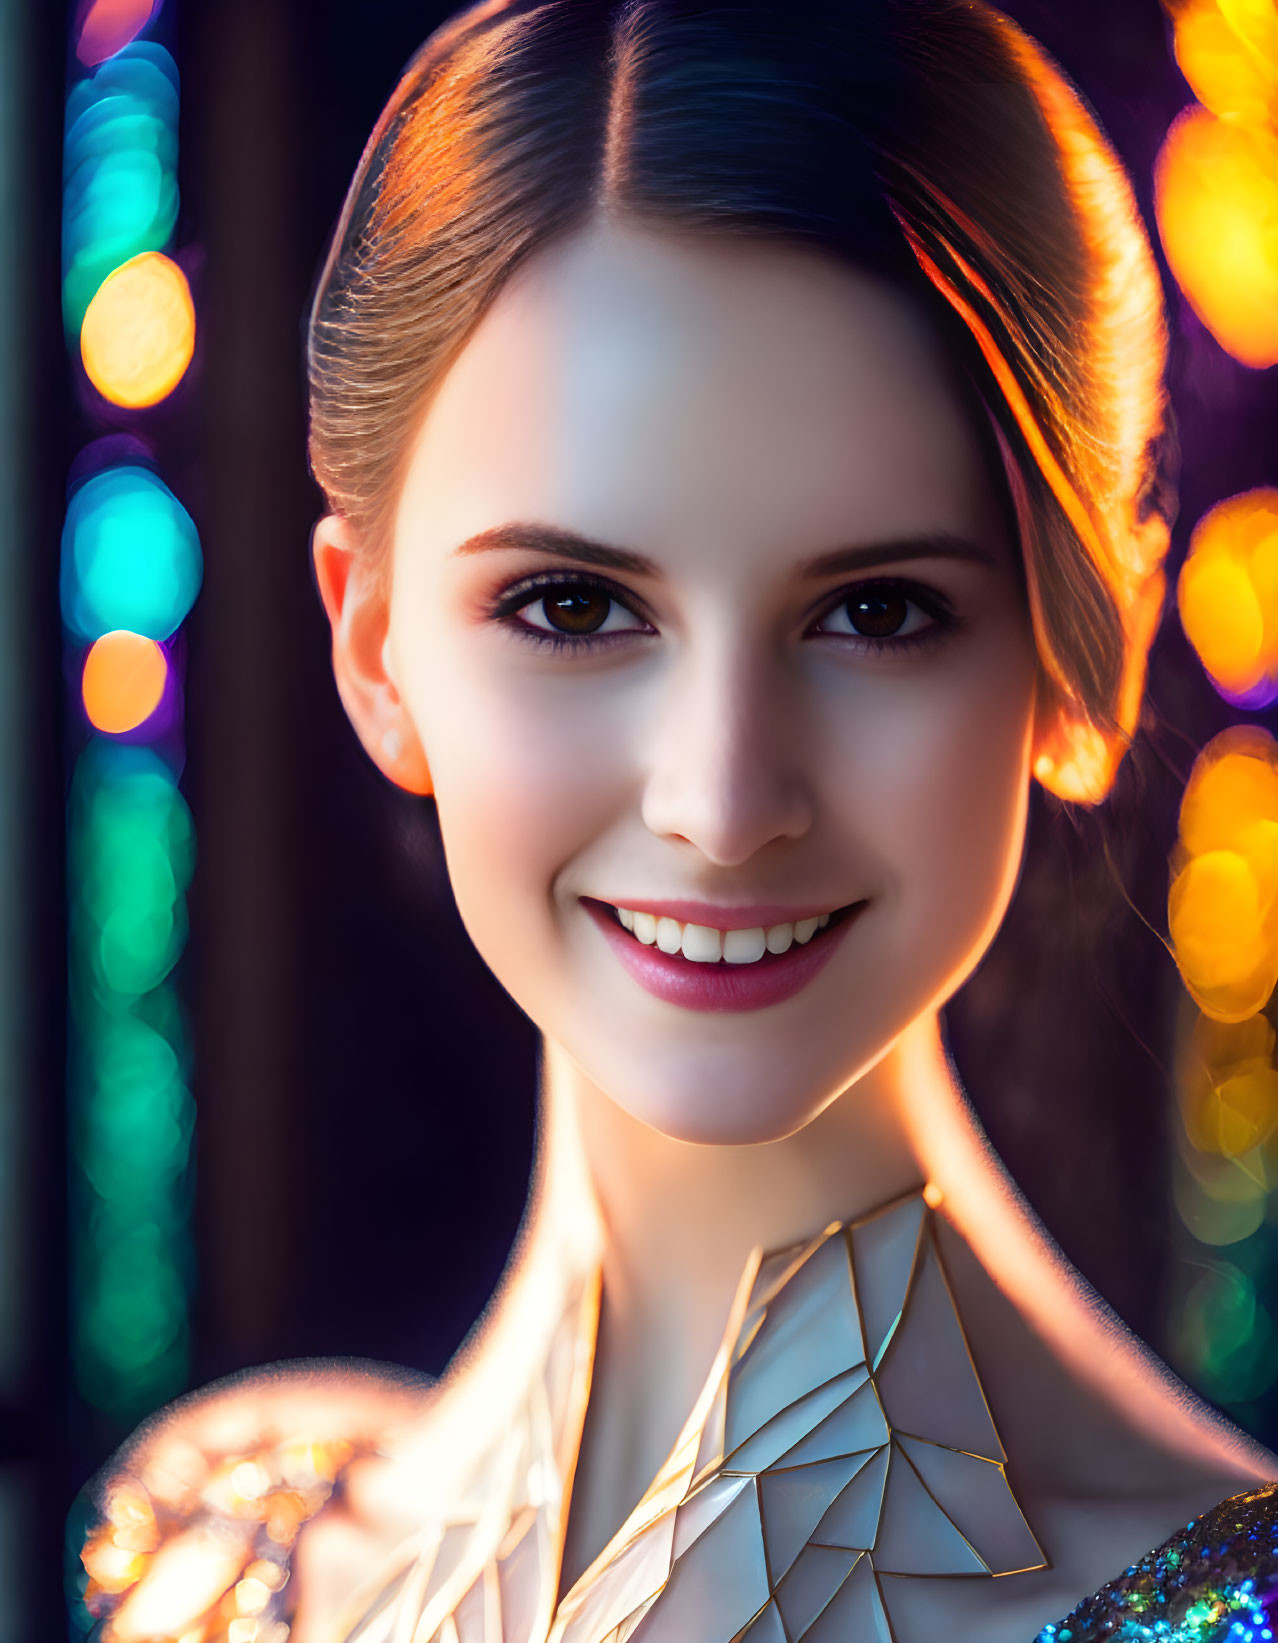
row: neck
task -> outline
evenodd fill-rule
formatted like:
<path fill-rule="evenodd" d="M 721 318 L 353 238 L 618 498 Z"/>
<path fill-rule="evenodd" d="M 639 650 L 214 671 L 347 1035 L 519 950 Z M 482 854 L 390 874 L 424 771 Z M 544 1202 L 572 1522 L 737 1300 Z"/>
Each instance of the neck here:
<path fill-rule="evenodd" d="M 631 1117 L 588 1081 L 557 1044 L 546 1041 L 542 1080 L 548 1138 L 541 1161 L 540 1204 L 557 1226 L 581 1221 L 584 1204 L 600 1232 L 604 1298 L 596 1368 L 640 1425 L 637 1475 L 666 1452 L 671 1411 L 687 1412 L 718 1346 L 746 1262 L 756 1246 L 768 1251 L 809 1239 L 834 1222 L 849 1222 L 926 1183 L 930 1202 L 943 1204 L 944 1246 L 965 1323 L 993 1390 L 1007 1376 L 1002 1402 L 1016 1429 L 1028 1360 L 1041 1367 L 1037 1384 L 1052 1384 L 1108 1411 L 1102 1423 L 1111 1442 L 1118 1428 L 1155 1440 L 1160 1448 L 1224 1457 L 1230 1443 L 1205 1439 L 1201 1425 L 1060 1254 L 988 1145 L 946 1056 L 937 1014 L 918 1019 L 883 1058 L 799 1132 L 778 1141 L 746 1146 L 713 1146 L 676 1141 Z M 1052 1447 L 1037 1408 L 1023 1410 L 1027 1446 Z M 646 1404 L 665 1405 L 664 1419 L 654 1406 L 650 1422 L 636 1412 Z"/>
<path fill-rule="evenodd" d="M 716 1344 L 747 1258 L 756 1246 L 772 1250 L 809 1238 L 833 1221 L 849 1220 L 925 1183 L 928 1173 L 909 1119 L 908 1093 L 925 1065 L 931 1077 L 951 1085 L 935 1017 L 893 1048 L 883 1060 L 800 1131 L 781 1140 L 751 1145 L 713 1146 L 674 1140 L 633 1118 L 593 1086 L 555 1043 L 546 1042 L 543 1091 L 553 1126 L 575 1153 L 604 1225 L 604 1284 L 614 1316 L 625 1315 L 640 1329 Z"/>

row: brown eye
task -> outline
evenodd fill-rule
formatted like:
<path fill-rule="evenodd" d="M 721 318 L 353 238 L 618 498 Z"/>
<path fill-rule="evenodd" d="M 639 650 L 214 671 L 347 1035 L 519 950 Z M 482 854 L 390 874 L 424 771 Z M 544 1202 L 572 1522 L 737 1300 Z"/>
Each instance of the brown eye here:
<path fill-rule="evenodd" d="M 593 634 L 604 625 L 613 601 L 609 596 L 597 590 L 580 588 L 565 588 L 547 594 L 539 601 L 548 624 L 557 631 L 574 635 Z"/>
<path fill-rule="evenodd" d="M 576 640 L 587 641 L 598 635 L 602 640 L 621 633 L 647 631 L 646 624 L 620 595 L 609 588 L 583 579 L 562 580 L 545 578 L 536 587 L 513 591 L 497 608 L 495 614 L 513 624 L 526 636 L 540 638 L 549 644 L 562 645 Z"/>
<path fill-rule="evenodd" d="M 899 591 L 891 589 L 878 589 L 856 594 L 846 602 L 846 609 L 852 628 L 863 636 L 875 638 L 887 638 L 899 633 L 907 621 L 911 602 Z"/>
<path fill-rule="evenodd" d="M 933 636 L 949 625 L 943 603 L 924 591 L 889 582 L 863 584 L 851 590 L 819 623 L 817 631 L 865 640 L 869 645 L 896 648 Z"/>

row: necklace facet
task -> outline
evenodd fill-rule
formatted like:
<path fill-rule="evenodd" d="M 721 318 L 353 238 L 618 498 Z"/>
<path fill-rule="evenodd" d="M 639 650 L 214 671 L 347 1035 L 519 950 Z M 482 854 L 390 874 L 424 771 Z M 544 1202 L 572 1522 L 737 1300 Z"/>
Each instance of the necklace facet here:
<path fill-rule="evenodd" d="M 653 1588 L 624 1615 L 599 1600 L 612 1570 L 601 1567 L 578 1606 L 570 1592 L 550 1636 L 558 1643 L 736 1643 L 900 1643 L 891 1621 L 893 1582 L 908 1576 L 992 1576 L 1043 1568 L 1046 1562 L 1004 1474 L 1006 1458 L 977 1375 L 938 1250 L 933 1213 L 920 1192 L 795 1248 L 764 1257 L 753 1276 L 736 1340 L 704 1420 L 682 1498 L 669 1503 L 611 1562 L 629 1567 L 618 1585 L 630 1601 L 645 1584 Z"/>
<path fill-rule="evenodd" d="M 715 1363 L 675 1446 L 624 1526 L 558 1602 L 564 1531 L 588 1395 L 598 1324 L 601 1268 L 565 1270 L 564 1312 L 516 1414 L 484 1452 L 454 1512 L 427 1528 L 353 1607 L 345 1643 L 732 1643 L 920 1643 L 892 1608 L 907 1578 L 1001 1576 L 1048 1566 L 1005 1475 L 1005 1457 L 961 1324 L 937 1243 L 935 1218 L 921 1190 L 786 1250 L 753 1256 L 743 1276 Z"/>

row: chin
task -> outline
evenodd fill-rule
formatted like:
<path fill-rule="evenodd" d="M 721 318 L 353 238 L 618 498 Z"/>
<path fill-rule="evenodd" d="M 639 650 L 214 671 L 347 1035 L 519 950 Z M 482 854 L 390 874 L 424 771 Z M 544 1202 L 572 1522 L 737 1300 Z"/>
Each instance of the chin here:
<path fill-rule="evenodd" d="M 654 1068 L 646 1078 L 642 1068 L 629 1068 L 617 1078 L 599 1080 L 599 1087 L 630 1116 L 675 1141 L 707 1146 L 749 1146 L 781 1141 L 803 1129 L 844 1089 L 849 1081 L 797 1081 L 794 1068 L 775 1069 L 770 1076 L 755 1061 L 746 1069 L 723 1068 L 686 1081 Z"/>

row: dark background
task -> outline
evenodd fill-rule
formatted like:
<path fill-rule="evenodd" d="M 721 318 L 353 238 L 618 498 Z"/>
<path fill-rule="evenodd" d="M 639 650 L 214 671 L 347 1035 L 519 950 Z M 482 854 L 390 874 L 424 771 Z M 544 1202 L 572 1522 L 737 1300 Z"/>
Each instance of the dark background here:
<path fill-rule="evenodd" d="M 533 1135 L 535 1034 L 474 955 L 450 900 L 430 804 L 392 791 L 362 755 L 338 705 L 308 559 L 309 530 L 322 505 L 305 467 L 304 316 L 323 250 L 366 136 L 410 53 L 451 7 L 398 0 L 170 0 L 160 31 L 183 73 L 179 236 L 202 327 L 194 370 L 147 436 L 201 531 L 207 580 L 188 625 L 186 790 L 198 828 L 199 863 L 190 896 L 191 939 L 181 974 L 196 1046 L 198 1273 L 192 1382 L 274 1359 L 340 1353 L 441 1371 L 497 1282 L 523 1207 Z M 1170 1200 L 1171 1034 L 1182 989 L 1160 935 L 1178 798 L 1196 750 L 1237 715 L 1216 700 L 1171 613 L 1153 655 L 1147 731 L 1102 812 L 1073 811 L 1036 795 L 1026 873 L 1004 932 L 948 1015 L 955 1059 L 996 1147 L 1066 1253 L 1138 1334 L 1167 1351 L 1170 1302 L 1188 1251 Z M 56 5 L 29 8 L 29 219 L 21 242 L 29 294 L 29 695 L 24 775 L 30 794 L 28 1049 L 31 1289 L 22 1327 L 30 1346 L 17 1399 L 0 1410 L 0 1440 L 25 1463 L 29 1541 L 14 1591 L 29 1587 L 30 1636 L 60 1633 L 56 1546 L 70 1497 L 122 1436 L 73 1400 L 64 1367 L 62 785 L 73 734 L 63 715 L 56 588 L 58 535 L 69 461 L 87 437 L 57 316 L 58 197 L 66 22 Z M 1157 0 L 1016 0 L 1004 8 L 1036 34 L 1084 89 L 1131 171 L 1149 222 L 1151 164 L 1170 120 L 1189 99 Z M 1173 567 L 1198 516 L 1219 498 L 1277 478 L 1278 384 L 1231 362 L 1168 284 L 1174 340 L 1171 385 L 1183 441 L 1182 514 Z M 1265 1441 L 1278 1442 L 1278 1396 L 1238 1413 Z"/>

